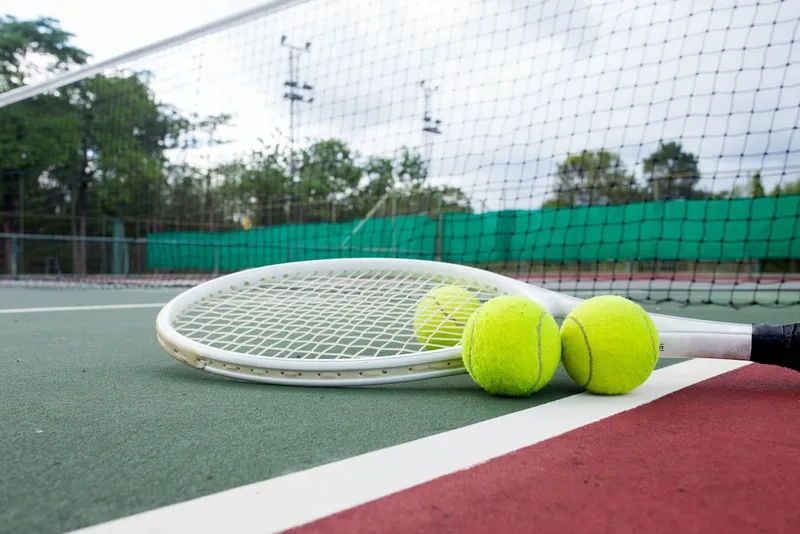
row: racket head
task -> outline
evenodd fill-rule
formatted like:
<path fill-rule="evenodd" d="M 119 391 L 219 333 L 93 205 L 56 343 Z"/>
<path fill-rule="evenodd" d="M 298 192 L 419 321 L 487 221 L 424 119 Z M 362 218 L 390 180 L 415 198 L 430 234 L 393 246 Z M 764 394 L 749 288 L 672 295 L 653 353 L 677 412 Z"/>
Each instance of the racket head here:
<path fill-rule="evenodd" d="M 425 346 L 417 339 L 414 327 L 414 315 L 417 304 L 431 289 L 454 284 L 472 292 L 481 303 L 503 294 L 520 294 L 536 300 L 556 316 L 564 316 L 576 299 L 485 270 L 434 261 L 386 258 L 344 258 L 287 263 L 244 270 L 200 284 L 178 295 L 161 310 L 156 321 L 157 338 L 167 352 L 182 363 L 220 375 L 252 381 L 301 385 L 355 385 L 408 381 L 465 372 L 461 359 L 460 339 L 450 339 L 454 346 Z"/>

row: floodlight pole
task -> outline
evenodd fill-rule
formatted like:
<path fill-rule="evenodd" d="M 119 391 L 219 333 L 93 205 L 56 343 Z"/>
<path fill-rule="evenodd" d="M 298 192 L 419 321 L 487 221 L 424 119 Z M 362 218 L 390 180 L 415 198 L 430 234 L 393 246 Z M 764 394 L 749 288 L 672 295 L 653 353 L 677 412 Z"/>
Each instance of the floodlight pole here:
<path fill-rule="evenodd" d="M 420 84 L 424 94 L 423 138 L 426 170 L 429 171 L 432 160 L 432 135 L 438 135 L 442 133 L 440 126 L 442 121 L 439 119 L 433 119 L 430 111 L 432 95 L 438 91 L 438 86 L 427 86 L 425 80 L 421 80 Z M 437 227 L 435 250 L 435 258 L 437 261 L 441 260 L 441 256 L 443 232 L 443 219 L 442 206 L 443 198 L 439 195 L 436 209 Z"/>
<path fill-rule="evenodd" d="M 437 135 L 442 133 L 440 128 L 441 120 L 432 118 L 430 111 L 430 102 L 433 94 L 438 91 L 438 86 L 429 87 L 424 80 L 419 83 L 423 90 L 425 103 L 424 108 L 423 124 L 424 140 L 426 156 L 426 163 L 430 164 L 432 156 L 432 141 L 427 134 Z"/>
<path fill-rule="evenodd" d="M 296 46 L 288 42 L 288 38 L 285 35 L 281 37 L 281 46 L 287 48 L 289 52 L 289 68 L 288 77 L 284 84 L 287 88 L 287 90 L 282 97 L 290 102 L 290 125 L 289 129 L 290 145 L 290 171 L 292 183 L 297 181 L 296 171 L 295 150 L 295 125 L 296 103 L 311 103 L 314 99 L 310 94 L 314 87 L 307 83 L 300 83 L 299 78 L 299 55 L 310 51 L 311 42 L 306 42 L 304 46 Z M 286 210 L 288 219 L 289 199 L 287 199 Z"/>

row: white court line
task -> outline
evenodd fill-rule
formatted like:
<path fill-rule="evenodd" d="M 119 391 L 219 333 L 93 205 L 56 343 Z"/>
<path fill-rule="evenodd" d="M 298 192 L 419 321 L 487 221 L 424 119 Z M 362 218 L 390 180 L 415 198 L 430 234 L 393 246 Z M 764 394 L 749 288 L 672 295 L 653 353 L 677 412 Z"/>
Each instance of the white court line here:
<path fill-rule="evenodd" d="M 467 468 L 645 404 L 681 389 L 748 364 L 744 362 L 697 359 L 656 370 L 645 384 L 630 394 L 616 397 L 600 397 L 584 393 L 465 427 L 301 471 L 74 531 L 73 534 L 172 534 L 180 531 L 195 534 L 234 534 L 278 532 L 295 527 Z"/>
<path fill-rule="evenodd" d="M 82 311 L 107 310 L 151 308 L 162 307 L 167 303 L 141 303 L 137 304 L 101 305 L 70 306 L 58 307 L 19 308 L 0 309 L 0 314 L 44 313 L 47 312 Z"/>

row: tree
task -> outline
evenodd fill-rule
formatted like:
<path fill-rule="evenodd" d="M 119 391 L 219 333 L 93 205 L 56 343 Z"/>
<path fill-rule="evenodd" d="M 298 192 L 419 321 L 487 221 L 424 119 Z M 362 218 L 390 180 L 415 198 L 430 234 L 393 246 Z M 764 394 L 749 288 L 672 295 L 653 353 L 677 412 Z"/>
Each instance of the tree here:
<path fill-rule="evenodd" d="M 57 165 L 66 163 L 70 156 L 70 148 L 76 143 L 75 116 L 71 114 L 69 103 L 53 95 L 42 96 L 0 108 L 0 206 L 3 233 L 10 233 L 19 229 L 13 215 L 20 210 L 23 197 L 29 196 L 47 205 L 41 206 L 28 202 L 27 206 L 32 209 L 54 209 L 64 194 L 52 180 L 40 179 L 48 176 Z M 0 93 L 26 84 L 32 75 L 57 72 L 75 65 L 84 64 L 89 56 L 86 52 L 69 44 L 72 35 L 62 30 L 54 19 L 46 18 L 21 21 L 11 16 L 0 17 Z M 4 241 L 7 272 L 11 271 L 11 240 Z M 41 190 L 44 194 L 35 194 Z"/>
<path fill-rule="evenodd" d="M 681 143 L 672 142 L 662 143 L 657 150 L 650 155 L 644 162 L 643 169 L 648 185 L 648 197 L 657 200 L 686 199 L 698 198 L 705 195 L 695 190 L 696 186 L 700 179 L 697 156 L 683 150 Z"/>
<path fill-rule="evenodd" d="M 188 122 L 168 107 L 161 106 L 150 93 L 148 73 L 130 73 L 120 72 L 112 76 L 95 76 L 63 88 L 59 98 L 70 104 L 70 110 L 64 114 L 75 128 L 70 158 L 53 170 L 53 176 L 69 193 L 72 235 L 82 238 L 73 241 L 73 272 L 81 274 L 86 272 L 86 252 L 87 220 L 91 212 L 115 216 L 158 213 L 158 202 L 166 179 L 164 150 L 189 126 Z M 94 203 L 90 207 L 90 201 L 94 191 Z"/>
<path fill-rule="evenodd" d="M 394 159 L 373 156 L 367 159 L 362 165 L 363 178 L 359 187 L 350 195 L 343 199 L 337 211 L 344 214 L 349 218 L 365 217 L 380 203 L 390 203 L 390 212 L 400 214 L 425 213 L 437 218 L 441 212 L 472 212 L 468 196 L 460 188 L 452 186 L 436 186 L 428 182 L 429 170 L 421 154 L 403 146 Z"/>
<path fill-rule="evenodd" d="M 106 217 L 126 219 L 153 231 L 185 228 L 212 231 L 231 226 L 247 215 L 257 225 L 351 220 L 373 214 L 373 209 L 389 196 L 394 213 L 430 213 L 472 210 L 467 195 L 457 187 L 430 184 L 428 166 L 420 154 L 403 146 L 393 158 L 363 154 L 339 138 L 322 138 L 302 148 L 263 144 L 242 157 L 212 162 L 213 147 L 225 142 L 222 135 L 233 117 L 186 115 L 160 101 L 153 84 L 153 73 L 120 70 L 91 77 L 0 109 L 0 196 L 5 232 L 17 231 L 10 222 L 23 201 L 28 215 L 42 216 L 25 230 L 73 236 L 72 273 L 87 274 L 87 237 L 108 234 L 101 224 Z M 57 69 L 87 61 L 88 54 L 68 44 L 72 35 L 62 31 L 52 19 L 23 22 L 8 18 L 0 19 L 0 44 L 2 85 L 5 89 L 32 82 L 36 64 Z"/>
<path fill-rule="evenodd" d="M 90 56 L 87 52 L 68 43 L 74 35 L 61 29 L 59 23 L 55 19 L 44 17 L 33 20 L 19 20 L 12 16 L 0 17 L 0 92 L 26 85 L 32 74 L 51 73 L 67 69 L 75 65 L 84 64 Z M 33 56 L 42 61 L 32 61 Z"/>
<path fill-rule="evenodd" d="M 729 190 L 724 190 L 719 192 L 713 193 L 713 192 L 708 195 L 708 198 L 712 200 L 725 199 L 741 198 L 745 196 L 743 190 L 743 188 L 739 185 L 735 185 Z"/>
<path fill-rule="evenodd" d="M 205 117 L 200 117 L 195 114 L 190 120 L 182 124 L 179 130 L 188 142 L 178 145 L 184 150 L 200 149 L 203 168 L 193 167 L 189 169 L 190 174 L 198 179 L 202 197 L 200 214 L 196 218 L 197 222 L 205 223 L 205 227 L 210 231 L 214 231 L 217 224 L 223 222 L 225 217 L 222 199 L 215 195 L 215 180 L 223 179 L 227 176 L 220 171 L 225 170 L 214 165 L 210 158 L 210 149 L 227 143 L 228 141 L 219 137 L 219 130 L 223 127 L 229 125 L 233 117 L 229 114 L 222 114 Z"/>
<path fill-rule="evenodd" d="M 754 198 L 761 197 L 765 196 L 765 190 L 761 178 L 760 171 L 754 174 L 751 178 L 748 184 L 748 192 L 749 196 Z"/>
<path fill-rule="evenodd" d="M 271 225 L 286 222 L 339 222 L 387 213 L 390 208 L 395 213 L 438 213 L 442 211 L 471 211 L 469 199 L 459 188 L 448 186 L 433 186 L 427 183 L 428 169 L 421 155 L 403 146 L 395 158 L 372 156 L 363 157 L 340 139 L 320 139 L 303 149 L 295 149 L 293 153 L 279 146 L 264 145 L 246 157 L 224 164 L 215 170 L 223 177 L 216 193 L 231 208 L 227 210 L 231 222 L 246 215 L 257 225 Z M 296 166 L 292 177 L 293 158 Z"/>
<path fill-rule="evenodd" d="M 545 202 L 545 207 L 564 207 L 598 205 L 616 205 L 641 200 L 642 194 L 633 176 L 627 173 L 621 159 L 617 154 L 601 150 L 594 152 L 586 151 L 568 156 L 557 168 L 556 196 Z"/>
<path fill-rule="evenodd" d="M 362 175 L 362 169 L 358 163 L 358 154 L 342 141 L 337 139 L 327 139 L 314 142 L 300 154 L 301 163 L 297 177 L 293 177 L 294 181 L 291 193 L 301 202 L 314 202 L 330 200 L 333 195 L 350 193 L 358 188 Z"/>
<path fill-rule="evenodd" d="M 252 151 L 250 155 L 218 166 L 215 171 L 222 178 L 217 191 L 227 207 L 226 214 L 231 222 L 240 217 L 248 215 L 256 226 L 269 226 L 287 221 L 285 217 L 289 192 L 292 188 L 291 167 L 292 152 L 282 146 L 262 144 L 258 149 Z"/>
<path fill-rule="evenodd" d="M 783 184 L 779 184 L 774 187 L 771 193 L 772 196 L 793 195 L 800 195 L 800 179 Z"/>

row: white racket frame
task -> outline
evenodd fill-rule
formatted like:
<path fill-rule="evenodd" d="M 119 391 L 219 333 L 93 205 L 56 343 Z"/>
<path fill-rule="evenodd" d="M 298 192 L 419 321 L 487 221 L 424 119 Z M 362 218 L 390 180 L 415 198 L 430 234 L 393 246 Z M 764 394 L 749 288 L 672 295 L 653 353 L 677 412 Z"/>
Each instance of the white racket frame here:
<path fill-rule="evenodd" d="M 243 270 L 202 283 L 185 291 L 166 304 L 156 318 L 157 339 L 167 353 L 177 360 L 191 367 L 215 374 L 245 381 L 302 386 L 344 386 L 369 385 L 404 382 L 464 373 L 460 346 L 395 356 L 367 357 L 342 360 L 286 359 L 244 354 L 225 350 L 199 343 L 179 333 L 173 326 L 174 321 L 188 308 L 205 297 L 232 292 L 259 283 L 262 279 L 325 272 L 345 272 L 355 270 L 401 270 L 456 278 L 478 285 L 490 285 L 510 294 L 522 295 L 541 303 L 555 318 L 564 318 L 583 299 L 556 292 L 512 278 L 480 269 L 448 263 L 424 260 L 385 258 L 343 258 L 285 263 Z M 660 358 L 712 358 L 749 360 L 752 338 L 752 325 L 692 319 L 651 313 L 659 333 Z"/>

